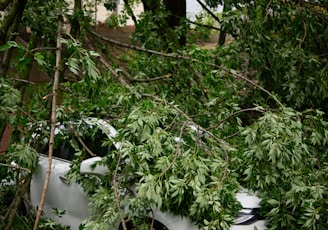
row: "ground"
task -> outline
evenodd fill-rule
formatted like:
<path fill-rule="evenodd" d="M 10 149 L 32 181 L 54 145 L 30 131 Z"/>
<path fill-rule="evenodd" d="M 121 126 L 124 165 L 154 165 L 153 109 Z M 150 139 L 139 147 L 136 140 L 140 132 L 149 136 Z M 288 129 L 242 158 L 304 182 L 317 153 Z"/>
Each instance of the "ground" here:
<path fill-rule="evenodd" d="M 134 26 L 130 26 L 117 28 L 111 28 L 105 25 L 106 24 L 102 24 L 97 26 L 96 31 L 97 32 L 102 35 L 117 41 L 124 43 L 131 44 L 130 35 L 134 32 L 135 28 Z M 203 41 L 205 40 L 199 39 L 197 42 L 198 45 L 204 48 L 212 48 L 216 46 L 218 41 L 218 33 L 211 33 L 208 41 Z"/>

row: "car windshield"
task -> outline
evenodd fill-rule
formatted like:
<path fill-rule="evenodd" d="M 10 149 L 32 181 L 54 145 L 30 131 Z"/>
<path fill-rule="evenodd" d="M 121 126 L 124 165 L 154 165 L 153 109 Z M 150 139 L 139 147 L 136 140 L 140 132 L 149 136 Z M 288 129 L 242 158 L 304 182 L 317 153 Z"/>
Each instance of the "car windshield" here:
<path fill-rule="evenodd" d="M 71 131 L 67 132 L 65 128 L 65 132 L 61 132 L 55 136 L 55 141 L 53 153 L 53 156 L 58 158 L 63 159 L 70 161 L 77 157 L 77 156 L 81 158 L 86 159 L 93 156 L 98 156 L 102 157 L 109 153 L 112 150 L 116 147 L 112 144 L 108 144 L 109 139 L 107 135 L 97 128 L 96 130 L 90 128 L 88 131 L 84 131 L 82 135 Z M 41 148 L 41 153 L 47 155 L 49 148 L 48 141 Z"/>

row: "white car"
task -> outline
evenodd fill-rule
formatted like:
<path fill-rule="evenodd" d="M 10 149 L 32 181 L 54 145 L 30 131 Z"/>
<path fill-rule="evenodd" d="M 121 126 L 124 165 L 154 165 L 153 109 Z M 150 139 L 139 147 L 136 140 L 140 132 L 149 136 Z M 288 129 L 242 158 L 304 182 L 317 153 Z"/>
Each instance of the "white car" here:
<path fill-rule="evenodd" d="M 54 150 L 54 157 L 52 161 L 51 177 L 44 206 L 44 215 L 61 224 L 70 226 L 72 230 L 77 230 L 84 219 L 90 216 L 88 209 L 89 200 L 87 194 L 78 183 L 68 183 L 66 175 L 71 166 L 70 158 L 75 154 L 69 144 L 63 143 L 60 147 Z M 265 224 L 265 220 L 257 220 L 256 211 L 259 207 L 260 200 L 257 196 L 249 194 L 246 190 L 237 194 L 237 198 L 243 207 L 235 221 L 235 225 L 231 226 L 231 230 L 253 230 L 255 226 L 259 230 L 266 229 Z M 154 211 L 154 217 L 155 221 L 154 226 L 156 230 L 199 230 L 198 226 L 194 224 L 187 218 L 183 218 L 159 211 Z M 39 204 L 45 179 L 48 162 L 48 156 L 41 154 L 39 158 L 38 167 L 32 178 L 30 191 L 32 204 L 37 207 Z M 80 166 L 80 173 L 84 174 L 103 175 L 108 172 L 108 167 L 99 165 L 93 167 L 97 161 L 101 161 L 101 156 L 96 156 L 83 161 Z M 117 131 L 109 124 L 103 120 L 92 118 L 82 120 L 89 126 L 98 126 L 101 131 L 111 140 L 117 135 Z M 101 147 L 101 143 L 87 143 L 89 148 L 94 152 L 102 156 L 110 151 L 110 147 Z M 66 128 L 59 126 L 56 130 L 57 134 Z M 58 215 L 53 210 L 65 211 L 64 214 Z M 117 150 L 121 147 L 119 143 L 113 143 Z M 123 229 L 121 224 L 117 223 L 117 229 Z M 95 139 L 94 142 L 100 141 Z"/>

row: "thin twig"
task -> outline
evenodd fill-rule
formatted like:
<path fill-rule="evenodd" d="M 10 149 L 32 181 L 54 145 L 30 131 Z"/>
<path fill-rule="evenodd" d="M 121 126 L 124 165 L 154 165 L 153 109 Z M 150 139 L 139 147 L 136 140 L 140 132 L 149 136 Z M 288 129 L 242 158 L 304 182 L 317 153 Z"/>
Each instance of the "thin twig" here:
<path fill-rule="evenodd" d="M 264 111 L 259 108 L 255 107 L 257 108 L 248 108 L 239 110 L 234 112 L 230 114 L 225 118 L 219 121 L 218 124 L 217 124 L 214 126 L 209 129 L 216 128 L 221 124 L 232 117 L 240 113 L 246 112 L 249 111 L 254 111 L 261 112 L 263 113 Z"/>
<path fill-rule="evenodd" d="M 202 27 L 215 30 L 221 31 L 223 29 L 214 26 L 203 24 L 193 21 L 187 18 L 185 18 L 186 21 L 192 24 Z"/>
<path fill-rule="evenodd" d="M 114 192 L 115 200 L 117 206 L 121 221 L 123 229 L 123 230 L 127 230 L 126 223 L 124 219 L 123 213 L 121 208 L 120 205 L 120 198 L 117 189 L 117 176 L 119 167 L 121 160 L 122 155 L 122 151 L 119 151 L 119 158 L 117 163 L 116 166 L 113 179 L 113 188 Z"/>
<path fill-rule="evenodd" d="M 32 214 L 36 214 L 37 212 L 37 210 L 31 202 L 26 196 L 23 196 L 22 198 L 27 205 L 28 205 L 28 209 L 34 213 Z"/>
<path fill-rule="evenodd" d="M 223 149 L 225 155 L 225 159 L 226 165 L 224 173 L 222 179 L 221 177 L 221 182 L 223 182 L 226 176 L 228 171 L 229 161 L 229 156 L 227 151 L 226 148 L 229 144 L 225 141 L 224 140 L 219 138 L 211 132 L 197 124 L 186 114 L 181 110 L 172 104 L 170 103 L 168 103 L 170 106 L 176 110 L 181 114 L 191 123 L 201 131 L 207 134 L 213 138 L 220 144 L 222 149 Z"/>
<path fill-rule="evenodd" d="M 172 74 L 170 73 L 167 74 L 159 77 L 156 77 L 148 79 L 135 79 L 137 78 L 130 79 L 131 82 L 135 82 L 146 83 L 160 80 L 167 79 L 172 77 Z"/>
<path fill-rule="evenodd" d="M 31 172 L 30 169 L 18 166 L 19 165 L 14 165 L 8 164 L 0 163 L 0 166 L 2 166 L 16 169 L 25 171 L 29 173 Z"/>
<path fill-rule="evenodd" d="M 84 142 L 80 136 L 71 124 L 69 124 L 70 128 L 71 129 L 78 140 L 79 142 L 86 151 L 93 157 L 97 156 L 96 155 L 96 154 L 92 152 Z"/>
<path fill-rule="evenodd" d="M 266 7 L 266 15 L 264 21 L 261 23 L 263 24 L 267 21 L 269 13 L 269 8 L 272 3 L 272 0 L 270 0 Z"/>
<path fill-rule="evenodd" d="M 126 87 L 131 90 L 130 83 L 131 82 L 126 81 L 126 80 L 119 77 L 118 72 L 117 74 L 115 70 L 113 70 L 113 69 L 109 63 L 103 58 L 104 57 L 100 55 L 99 57 L 100 61 L 110 72 L 113 76 L 118 81 Z M 88 44 L 89 42 L 89 45 L 90 49 L 95 50 L 94 48 L 89 41 L 89 39 L 87 38 L 85 38 L 87 42 Z"/>
<path fill-rule="evenodd" d="M 43 51 L 48 50 L 54 51 L 58 49 L 59 48 L 53 47 L 38 47 L 33 49 L 32 48 L 31 52 Z"/>
<path fill-rule="evenodd" d="M 25 83 L 34 85 L 36 83 L 27 80 L 16 78 L 9 78 L 10 80 L 17 81 Z"/>
<path fill-rule="evenodd" d="M 217 141 L 221 146 L 222 150 L 223 149 L 225 156 L 226 166 L 225 170 L 222 180 L 222 183 L 226 176 L 228 171 L 229 161 L 229 157 L 228 153 L 225 147 L 230 145 L 225 141 L 224 140 L 219 138 L 211 132 L 201 126 L 197 124 L 192 120 L 190 116 L 189 116 L 184 112 L 178 108 L 178 107 L 171 103 L 168 103 L 168 105 L 179 113 L 187 119 L 187 122 L 185 123 L 184 124 L 185 127 L 186 123 L 191 124 L 197 128 L 199 130 L 207 134 Z M 152 95 L 147 94 L 143 94 L 143 96 L 150 97 L 160 101 L 160 98 L 157 97 Z M 163 171 L 165 172 L 164 173 L 170 168 L 174 162 L 172 163 L 171 161 L 171 163 L 167 169 Z M 180 132 L 180 139 L 182 134 Z M 180 130 L 183 131 L 183 129 Z M 162 176 L 163 174 L 163 173 L 161 174 Z"/>
<path fill-rule="evenodd" d="M 305 22 L 303 18 L 302 19 L 303 26 L 304 30 L 304 33 L 303 37 L 300 42 L 299 45 L 299 47 L 301 47 L 305 40 L 307 36 L 307 27 Z"/>
<path fill-rule="evenodd" d="M 89 33 L 102 40 L 112 44 L 126 48 L 144 52 L 152 54 L 159 56 L 171 58 L 180 59 L 208 65 L 214 67 L 218 67 L 218 66 L 212 63 L 205 63 L 197 59 L 195 59 L 181 55 L 173 53 L 166 53 L 148 49 L 141 47 L 133 45 L 131 45 L 117 41 L 101 35 L 93 31 L 89 30 L 88 31 Z"/>
<path fill-rule="evenodd" d="M 282 102 L 279 101 L 276 96 L 271 93 L 267 90 L 246 77 L 238 73 L 237 72 L 227 68 L 228 67 L 222 66 L 221 65 L 221 69 L 226 72 L 230 74 L 235 77 L 242 79 L 247 82 L 254 86 L 256 87 L 254 88 L 258 88 L 267 94 L 274 99 L 279 106 L 284 107 L 282 103 Z"/>
<path fill-rule="evenodd" d="M 183 131 L 185 127 L 188 123 L 188 121 L 185 121 L 180 130 L 180 133 L 176 149 L 175 148 L 175 153 L 174 158 L 168 166 L 161 174 L 162 177 L 171 167 L 172 167 L 176 160 L 179 153 L 181 142 L 182 144 L 182 137 Z"/>
<path fill-rule="evenodd" d="M 130 16 L 136 26 L 138 23 L 136 16 L 135 16 L 133 11 L 128 0 L 123 0 L 126 8 L 127 10 L 128 15 Z"/>
<path fill-rule="evenodd" d="M 221 23 L 219 18 L 209 9 L 208 8 L 202 1 L 198 0 L 197 1 L 205 11 L 209 14 L 219 23 Z"/>
<path fill-rule="evenodd" d="M 232 137 L 236 136 L 241 133 L 241 131 L 237 131 L 237 132 L 223 138 L 221 139 L 226 140 L 232 138 Z"/>
<path fill-rule="evenodd" d="M 152 210 L 151 214 L 152 212 L 152 220 L 150 228 L 150 230 L 157 230 L 153 228 L 154 224 L 154 219 L 155 221 L 154 215 L 154 211 Z"/>

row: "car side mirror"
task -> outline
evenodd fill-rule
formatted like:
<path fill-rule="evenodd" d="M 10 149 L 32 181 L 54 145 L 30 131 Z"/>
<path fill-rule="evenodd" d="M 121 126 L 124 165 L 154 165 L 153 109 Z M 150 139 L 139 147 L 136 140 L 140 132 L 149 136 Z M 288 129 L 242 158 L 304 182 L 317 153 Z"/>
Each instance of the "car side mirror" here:
<path fill-rule="evenodd" d="M 80 173 L 83 174 L 89 174 L 93 175 L 102 176 L 106 174 L 109 170 L 107 166 L 97 164 L 97 162 L 99 162 L 103 159 L 100 157 L 93 157 L 82 161 L 82 162 L 80 166 Z"/>

